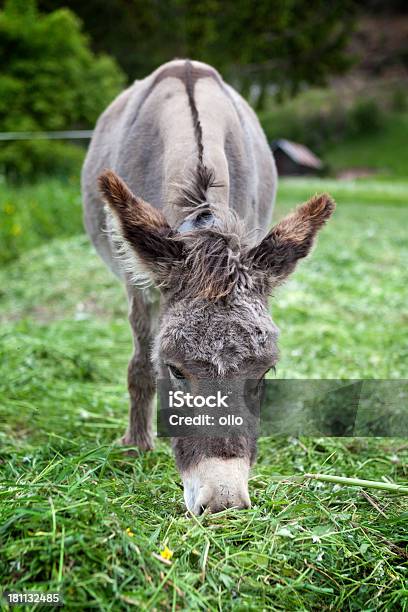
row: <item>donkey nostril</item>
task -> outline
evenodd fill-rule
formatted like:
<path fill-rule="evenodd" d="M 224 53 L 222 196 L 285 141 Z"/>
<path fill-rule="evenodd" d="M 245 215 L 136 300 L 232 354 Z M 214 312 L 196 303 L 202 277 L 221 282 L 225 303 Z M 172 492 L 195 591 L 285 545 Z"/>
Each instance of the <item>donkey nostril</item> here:
<path fill-rule="evenodd" d="M 233 499 L 228 499 L 230 500 L 216 501 L 210 502 L 209 507 L 212 514 L 218 513 L 228 509 L 232 509 L 237 510 L 247 509 L 251 507 L 251 504 L 249 500 L 242 500 L 238 502 Z"/>
<path fill-rule="evenodd" d="M 218 503 L 214 503 L 210 505 L 210 510 L 212 514 L 215 514 L 223 511 L 227 509 L 227 506 Z"/>

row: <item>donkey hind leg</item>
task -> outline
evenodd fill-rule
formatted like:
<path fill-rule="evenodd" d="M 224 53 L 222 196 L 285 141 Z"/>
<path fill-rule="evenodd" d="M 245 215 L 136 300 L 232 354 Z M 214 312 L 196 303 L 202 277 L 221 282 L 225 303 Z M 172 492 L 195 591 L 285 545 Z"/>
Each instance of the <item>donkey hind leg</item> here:
<path fill-rule="evenodd" d="M 127 287 L 129 302 L 129 320 L 132 330 L 134 345 L 134 352 L 128 366 L 128 387 L 130 399 L 129 422 L 127 430 L 120 442 L 124 445 L 138 446 L 140 450 L 152 450 L 154 445 L 152 425 L 153 405 L 155 390 L 155 379 L 153 367 L 150 358 L 150 353 L 155 321 L 154 304 L 147 300 L 141 291 L 133 287 Z"/>

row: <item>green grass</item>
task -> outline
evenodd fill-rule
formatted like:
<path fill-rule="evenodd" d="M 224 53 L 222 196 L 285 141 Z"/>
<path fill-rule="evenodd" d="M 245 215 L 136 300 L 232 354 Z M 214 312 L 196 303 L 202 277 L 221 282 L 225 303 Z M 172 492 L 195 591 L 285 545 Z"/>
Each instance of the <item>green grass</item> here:
<path fill-rule="evenodd" d="M 281 481 L 279 477 L 314 472 L 400 483 L 408 482 L 408 441 L 392 439 L 262 439 L 259 445 L 259 457 L 249 484 L 253 507 L 240 513 L 232 511 L 195 518 L 185 516 L 180 483 L 167 441 L 159 441 L 155 452 L 131 458 L 113 444 L 127 425 L 126 363 L 132 349 L 124 292 L 95 256 L 84 235 L 49 242 L 0 269 L 0 589 L 61 590 L 68 609 L 126 610 L 134 608 L 185 610 L 408 610 L 408 498 L 372 490 L 365 497 L 359 489 L 318 482 L 304 483 Z M 291 281 L 271 301 L 272 314 L 281 331 L 281 357 L 277 377 L 346 378 L 358 377 L 397 378 L 407 376 L 407 252 L 403 187 L 385 183 L 348 183 L 304 181 L 282 181 L 277 216 L 316 191 L 331 189 L 339 201 L 335 217 L 325 229 L 311 258 L 302 264 Z M 174 553 L 169 566 L 156 557 L 166 544 Z"/>
<path fill-rule="evenodd" d="M 378 174 L 378 178 L 382 177 L 387 178 L 393 177 L 407 180 L 408 175 L 407 166 L 407 161 L 405 153 L 408 134 L 408 113 L 400 113 L 387 116 L 381 129 L 374 133 L 344 140 L 326 149 L 324 156 L 332 172 L 336 172 L 354 167 L 371 169 Z"/>

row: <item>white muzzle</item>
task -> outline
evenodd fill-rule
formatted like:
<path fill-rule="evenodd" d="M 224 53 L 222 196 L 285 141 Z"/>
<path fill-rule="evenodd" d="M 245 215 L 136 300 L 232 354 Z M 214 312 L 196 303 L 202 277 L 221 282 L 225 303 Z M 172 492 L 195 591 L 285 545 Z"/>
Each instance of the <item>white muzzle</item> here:
<path fill-rule="evenodd" d="M 182 474 L 184 489 L 184 497 L 187 508 L 194 514 L 199 515 L 207 508 L 213 513 L 222 511 L 227 508 L 235 508 L 240 509 L 249 508 L 251 504 L 248 492 L 249 460 L 242 458 L 221 459 L 217 458 L 209 458 L 202 461 L 196 466 L 188 470 Z"/>

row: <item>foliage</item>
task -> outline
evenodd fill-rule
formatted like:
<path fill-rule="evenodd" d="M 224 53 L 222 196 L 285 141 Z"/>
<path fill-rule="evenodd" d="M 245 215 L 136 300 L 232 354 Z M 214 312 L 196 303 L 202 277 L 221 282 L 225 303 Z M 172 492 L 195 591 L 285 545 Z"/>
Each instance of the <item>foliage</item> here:
<path fill-rule="evenodd" d="M 77 177 L 70 180 L 47 179 L 31 186 L 18 186 L 7 184 L 0 184 L 0 265 L 17 258 L 20 254 L 53 238 L 73 235 L 82 231 L 82 224 L 81 199 Z"/>
<path fill-rule="evenodd" d="M 383 125 L 383 118 L 381 109 L 374 99 L 369 98 L 367 99 L 362 99 L 356 102 L 352 108 L 350 114 L 350 119 L 349 134 L 358 136 L 373 133 L 379 130 Z"/>
<path fill-rule="evenodd" d="M 279 138 L 285 138 L 303 143 L 320 153 L 325 151 L 334 144 L 345 141 L 352 147 L 351 140 L 380 132 L 386 121 L 385 115 L 376 102 L 370 98 L 363 98 L 354 102 L 350 107 L 337 102 L 329 107 L 325 104 L 309 107 L 305 105 L 300 112 L 294 110 L 291 105 L 275 106 L 274 110 L 270 110 L 260 114 L 260 119 L 264 129 L 270 141 Z"/>
<path fill-rule="evenodd" d="M 392 109 L 397 112 L 406 112 L 408 109 L 408 92 L 406 87 L 402 86 L 395 89 L 392 98 Z"/>
<path fill-rule="evenodd" d="M 79 19 L 68 9 L 60 9 L 47 14 L 38 13 L 34 0 L 8 0 L 0 17 L 0 131 L 27 131 L 68 129 L 82 126 L 91 127 L 99 114 L 119 91 L 123 83 L 121 72 L 113 60 L 106 56 L 97 57 L 90 51 L 88 38 L 82 33 Z M 21 142 L 2 143 L 0 151 L 0 169 L 16 177 L 29 176 L 38 171 L 77 171 L 80 153 L 58 143 Z"/>
<path fill-rule="evenodd" d="M 45 139 L 31 140 L 11 141 L 6 143 L 2 142 L 0 148 L 0 166 L 9 182 L 21 182 L 21 178 L 32 180 L 42 176 L 57 176 L 64 177 L 79 176 L 85 153 L 85 147 L 71 143 Z"/>
<path fill-rule="evenodd" d="M 168 443 L 160 440 L 154 452 L 130 458 L 112 444 L 125 429 L 127 415 L 126 364 L 132 350 L 124 293 L 94 253 L 86 237 L 50 242 L 0 270 L 2 335 L 0 342 L 0 581 L 3 589 L 61 591 L 68 609 L 128 610 L 132 609 L 263 610 L 404 610 L 407 602 L 407 498 L 369 491 L 318 483 L 301 484 L 279 481 L 279 477 L 314 472 L 402 483 L 408 482 L 408 455 L 406 441 L 389 439 L 297 439 L 275 438 L 260 440 L 258 460 L 250 482 L 252 509 L 193 518 L 185 516 L 180 483 Z M 403 377 L 407 346 L 403 323 L 408 267 L 401 260 L 406 256 L 405 207 L 401 195 L 393 202 L 391 183 L 387 204 L 381 200 L 388 187 L 383 182 L 353 185 L 302 180 L 281 182 L 277 217 L 324 186 L 337 194 L 339 206 L 310 259 L 301 264 L 292 281 L 271 300 L 274 319 L 281 329 L 281 356 L 278 377 Z M 161 555 L 167 545 L 173 555 Z"/>
<path fill-rule="evenodd" d="M 143 77 L 162 63 L 177 57 L 189 57 L 211 63 L 246 93 L 255 82 L 259 87 L 258 105 L 262 106 L 268 83 L 273 83 L 280 95 L 294 92 L 303 82 L 324 83 L 328 74 L 344 71 L 351 63 L 344 50 L 353 28 L 356 3 L 352 0 L 328 4 L 325 0 L 265 0 L 254 2 L 250 0 L 171 0 L 164 2 L 153 0 L 134 0 L 130 3 L 123 0 L 107 3 L 103 0 L 60 0 L 59 4 L 70 6 L 84 21 L 86 29 L 91 35 L 96 49 L 112 52 L 131 80 Z M 41 0 L 40 6 L 51 10 L 55 5 L 55 0 Z"/>
<path fill-rule="evenodd" d="M 383 125 L 379 130 L 356 137 L 344 138 L 337 142 L 326 146 L 324 150 L 324 157 L 333 172 L 346 168 L 361 167 L 371 169 L 386 179 L 392 178 L 406 180 L 407 176 L 406 144 L 408 136 L 408 114 L 395 113 L 383 118 Z"/>

